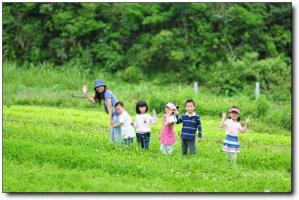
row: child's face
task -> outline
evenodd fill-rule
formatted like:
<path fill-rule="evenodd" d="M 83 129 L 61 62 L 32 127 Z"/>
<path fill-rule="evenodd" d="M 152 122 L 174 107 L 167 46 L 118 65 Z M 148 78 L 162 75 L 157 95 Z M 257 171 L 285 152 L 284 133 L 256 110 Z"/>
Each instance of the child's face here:
<path fill-rule="evenodd" d="M 124 110 L 124 109 L 125 108 L 120 105 L 119 105 L 115 107 L 115 111 L 116 111 L 118 115 L 122 114 Z"/>
<path fill-rule="evenodd" d="M 146 111 L 146 106 L 143 106 L 139 107 L 140 114 L 141 113 L 145 113 Z"/>
<path fill-rule="evenodd" d="M 174 112 L 168 107 L 165 107 L 165 112 L 170 115 Z"/>
<path fill-rule="evenodd" d="M 233 111 L 232 113 L 231 111 L 231 119 L 233 120 L 237 120 L 239 115 L 238 113 Z"/>
<path fill-rule="evenodd" d="M 186 111 L 189 113 L 193 113 L 195 109 L 195 107 L 193 103 L 191 102 L 189 103 L 187 103 L 185 107 Z"/>

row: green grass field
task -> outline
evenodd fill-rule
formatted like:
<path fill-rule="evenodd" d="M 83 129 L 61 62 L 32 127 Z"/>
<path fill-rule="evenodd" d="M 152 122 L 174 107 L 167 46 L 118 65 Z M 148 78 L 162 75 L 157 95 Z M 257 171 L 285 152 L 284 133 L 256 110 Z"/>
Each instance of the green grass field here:
<path fill-rule="evenodd" d="M 158 118 L 159 123 L 152 128 L 150 151 L 142 151 L 138 149 L 136 143 L 130 148 L 117 148 L 110 144 L 108 122 L 106 114 L 98 110 L 85 108 L 63 108 L 39 106 L 3 105 L 3 192 L 262 192 L 269 189 L 273 192 L 291 192 L 291 140 L 290 131 L 284 130 L 284 135 L 278 129 L 270 134 L 266 132 L 258 132 L 253 128 L 244 134 L 240 136 L 241 148 L 236 165 L 226 159 L 226 154 L 222 152 L 222 142 L 225 136 L 224 130 L 219 128 L 219 121 L 217 117 L 202 115 L 203 130 L 203 141 L 197 144 L 198 155 L 182 157 L 180 147 L 180 139 L 178 135 L 173 156 L 165 156 L 160 153 L 158 137 L 161 125 L 161 113 Z M 176 125 L 175 129 L 178 134 L 182 125 Z M 266 130 L 271 125 L 263 124 Z"/>

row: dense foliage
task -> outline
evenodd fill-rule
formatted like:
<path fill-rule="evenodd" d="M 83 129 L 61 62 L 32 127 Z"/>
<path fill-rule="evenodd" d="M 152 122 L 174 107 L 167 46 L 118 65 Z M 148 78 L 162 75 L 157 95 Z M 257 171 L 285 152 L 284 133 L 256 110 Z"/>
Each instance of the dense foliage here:
<path fill-rule="evenodd" d="M 291 91 L 291 61 L 292 7 L 291 3 L 3 3 L 3 60 L 17 61 L 21 63 L 36 63 L 51 62 L 58 67 L 67 64 L 80 67 L 87 70 L 101 69 L 119 76 L 124 80 L 132 82 L 149 79 L 159 82 L 190 82 L 196 80 L 206 85 L 213 91 L 220 94 L 230 94 L 242 91 L 252 90 L 256 81 L 261 82 L 262 91 L 274 94 L 274 98 L 280 100 L 290 99 Z"/>

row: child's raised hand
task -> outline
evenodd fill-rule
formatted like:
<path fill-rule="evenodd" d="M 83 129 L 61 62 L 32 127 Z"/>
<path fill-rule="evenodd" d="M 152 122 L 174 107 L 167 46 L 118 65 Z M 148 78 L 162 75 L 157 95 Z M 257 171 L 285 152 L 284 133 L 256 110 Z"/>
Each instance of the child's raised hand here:
<path fill-rule="evenodd" d="M 154 108 L 153 110 L 153 114 L 155 117 L 156 113 L 156 110 Z"/>
<path fill-rule="evenodd" d="M 222 113 L 222 118 L 225 119 L 227 115 L 227 113 L 225 112 Z"/>
<path fill-rule="evenodd" d="M 246 117 L 246 122 L 244 123 L 249 124 L 250 120 L 249 117 Z"/>

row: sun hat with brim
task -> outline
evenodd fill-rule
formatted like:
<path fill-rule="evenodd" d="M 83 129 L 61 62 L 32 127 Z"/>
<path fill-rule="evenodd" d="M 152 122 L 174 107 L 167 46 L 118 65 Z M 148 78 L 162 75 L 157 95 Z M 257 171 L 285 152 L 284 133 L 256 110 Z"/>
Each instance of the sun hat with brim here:
<path fill-rule="evenodd" d="M 102 86 L 106 86 L 106 84 L 101 80 L 96 80 L 94 83 L 94 89 L 96 89 L 98 87 Z"/>
<path fill-rule="evenodd" d="M 232 108 L 231 107 L 230 112 L 237 112 L 239 114 L 240 113 L 239 109 L 235 108 Z"/>
<path fill-rule="evenodd" d="M 175 110 L 176 108 L 176 106 L 172 103 L 167 103 L 166 106 L 167 107 L 171 109 L 171 110 Z"/>

